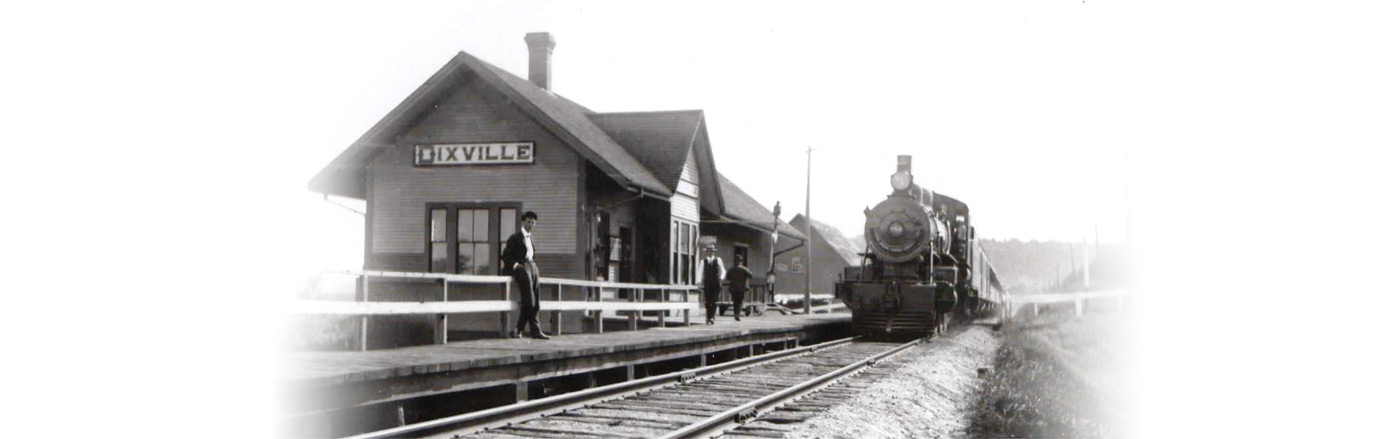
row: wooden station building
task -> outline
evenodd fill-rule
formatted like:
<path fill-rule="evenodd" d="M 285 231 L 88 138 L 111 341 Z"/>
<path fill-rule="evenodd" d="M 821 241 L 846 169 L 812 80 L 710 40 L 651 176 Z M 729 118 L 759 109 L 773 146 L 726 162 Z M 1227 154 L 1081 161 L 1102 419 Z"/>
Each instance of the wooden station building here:
<path fill-rule="evenodd" d="M 835 227 L 818 221 L 812 221 L 811 254 L 812 260 L 808 262 L 806 249 L 798 248 L 802 245 L 801 241 L 786 238 L 780 239 L 778 245 L 779 251 L 790 248 L 795 250 L 782 253 L 775 258 L 776 294 L 786 297 L 804 294 L 807 271 L 811 269 L 811 289 L 813 294 L 834 295 L 834 286 L 845 267 L 861 265 L 861 257 L 859 253 L 865 249 L 859 249 Z M 806 230 L 807 217 L 798 213 L 788 223 L 796 230 Z"/>
<path fill-rule="evenodd" d="M 750 253 L 751 271 L 766 273 L 774 225 L 771 212 L 720 175 L 712 155 L 704 114 L 701 110 L 598 113 L 551 91 L 551 57 L 556 41 L 547 33 L 530 33 L 525 38 L 530 55 L 527 80 L 462 51 L 316 175 L 308 185 L 313 192 L 366 200 L 364 269 L 373 270 L 496 275 L 500 270 L 499 252 L 525 210 L 540 215 L 534 234 L 536 258 L 543 277 L 660 284 L 696 284 L 702 235 L 716 236 L 721 254 Z M 369 342 L 378 348 L 432 341 L 432 319 L 395 318 L 393 331 L 384 330 Z M 375 287 L 371 300 L 442 300 L 442 285 L 400 283 Z M 448 332 L 489 332 L 499 323 L 489 318 L 453 318 Z M 467 285 L 452 285 L 452 300 L 496 297 Z M 565 312 L 564 331 L 578 331 L 584 318 L 581 312 Z M 803 241 L 806 237 L 787 224 L 778 224 L 780 235 Z"/>

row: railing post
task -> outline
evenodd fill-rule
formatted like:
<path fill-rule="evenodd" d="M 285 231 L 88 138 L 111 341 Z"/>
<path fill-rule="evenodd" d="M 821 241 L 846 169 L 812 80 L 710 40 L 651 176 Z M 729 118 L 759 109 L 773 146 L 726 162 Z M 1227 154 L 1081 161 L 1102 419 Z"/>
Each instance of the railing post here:
<path fill-rule="evenodd" d="M 554 335 L 562 335 L 563 331 L 562 324 L 563 326 L 562 311 L 557 310 L 553 312 L 554 328 Z M 555 293 L 555 298 L 556 302 L 562 302 L 563 296 L 562 292 L 563 286 L 562 284 L 556 284 Z"/>
<path fill-rule="evenodd" d="M 1034 302 L 1032 303 L 1033 307 L 1032 309 L 1033 313 L 1033 316 L 1038 316 L 1039 314 L 1039 302 Z"/>
<path fill-rule="evenodd" d="M 1083 295 L 1079 293 L 1075 293 L 1074 298 L 1074 302 L 1075 306 L 1076 316 L 1082 316 L 1083 313 L 1084 299 Z"/>
<path fill-rule="evenodd" d="M 663 309 L 658 311 L 658 326 L 662 328 L 666 327 L 666 315 L 668 311 Z M 661 303 L 667 303 L 669 298 L 668 295 L 669 291 L 663 289 L 658 290 L 661 295 L 660 300 Z"/>
<path fill-rule="evenodd" d="M 367 344 L 369 320 L 369 315 L 362 315 L 360 320 L 359 331 L 359 351 L 367 351 Z M 360 302 L 368 302 L 370 290 L 370 276 L 366 274 L 361 275 L 362 287 L 360 297 Z"/>
<path fill-rule="evenodd" d="M 511 336 L 510 330 L 509 311 L 500 312 L 500 335 L 507 338 Z M 512 282 L 508 281 L 504 283 L 503 294 L 503 300 L 510 302 L 510 286 Z"/>
<path fill-rule="evenodd" d="M 448 335 L 447 316 L 445 313 L 436 315 L 435 344 L 446 344 L 448 340 Z M 449 289 L 450 281 L 445 277 L 442 279 L 443 283 L 443 291 L 442 298 L 444 303 L 449 302 Z"/>
<path fill-rule="evenodd" d="M 629 312 L 629 330 L 634 331 L 638 330 L 638 323 L 641 311 L 633 310 Z M 628 301 L 631 303 L 635 303 L 639 302 L 639 291 L 633 290 L 628 293 Z"/>
<path fill-rule="evenodd" d="M 690 289 L 686 288 L 682 293 L 682 300 L 687 304 L 687 308 L 683 309 L 683 321 L 686 326 L 689 326 L 691 323 L 690 310 L 691 309 L 689 297 L 690 297 Z"/>
<path fill-rule="evenodd" d="M 596 317 L 594 321 L 595 328 L 595 333 L 600 334 L 604 333 L 604 326 L 603 311 L 601 308 L 595 311 L 595 315 Z M 581 287 L 586 289 L 585 291 L 597 302 L 601 305 L 601 287 Z"/>

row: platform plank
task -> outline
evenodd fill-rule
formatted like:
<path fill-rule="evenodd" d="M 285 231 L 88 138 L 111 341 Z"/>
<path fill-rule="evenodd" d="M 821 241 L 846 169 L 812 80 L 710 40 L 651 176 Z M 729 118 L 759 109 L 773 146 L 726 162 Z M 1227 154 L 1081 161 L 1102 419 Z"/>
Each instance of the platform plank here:
<path fill-rule="evenodd" d="M 773 313 L 762 316 L 747 317 L 742 321 L 717 316 L 715 325 L 672 326 L 634 331 L 558 335 L 549 340 L 519 339 L 510 338 L 469 340 L 444 344 L 368 351 L 336 352 L 293 352 L 285 355 L 289 371 L 283 378 L 298 387 L 329 386 L 352 382 L 499 366 L 657 348 L 675 345 L 711 342 L 747 336 L 803 331 L 806 327 L 849 321 L 849 314 L 784 315 Z M 703 315 L 695 321 L 703 322 Z"/>

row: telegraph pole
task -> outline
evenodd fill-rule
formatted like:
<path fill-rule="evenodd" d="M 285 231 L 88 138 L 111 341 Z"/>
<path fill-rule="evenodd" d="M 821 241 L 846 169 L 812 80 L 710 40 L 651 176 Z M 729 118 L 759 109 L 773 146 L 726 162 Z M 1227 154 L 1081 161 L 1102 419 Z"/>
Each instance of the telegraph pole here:
<path fill-rule="evenodd" d="M 804 314 L 811 314 L 811 274 L 813 266 L 812 261 L 812 240 L 811 229 L 812 219 L 810 210 L 811 204 L 811 154 L 813 150 L 809 145 L 807 152 L 807 174 L 806 213 L 805 232 L 806 236 L 805 251 L 806 255 L 804 268 L 805 276 L 804 309 Z"/>
<path fill-rule="evenodd" d="M 1082 248 L 1081 252 L 1082 266 L 1082 286 L 1084 291 L 1088 291 L 1090 280 L 1090 261 L 1087 243 L 1087 235 L 1082 240 Z"/>

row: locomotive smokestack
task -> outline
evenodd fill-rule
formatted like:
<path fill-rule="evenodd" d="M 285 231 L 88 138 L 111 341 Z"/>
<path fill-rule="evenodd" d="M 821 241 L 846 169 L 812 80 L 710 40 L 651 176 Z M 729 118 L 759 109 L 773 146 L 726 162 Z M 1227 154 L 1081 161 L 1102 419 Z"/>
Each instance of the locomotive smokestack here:
<path fill-rule="evenodd" d="M 908 155 L 898 155 L 897 158 L 897 172 L 903 172 L 908 173 L 912 175 L 911 166 L 912 156 Z"/>

